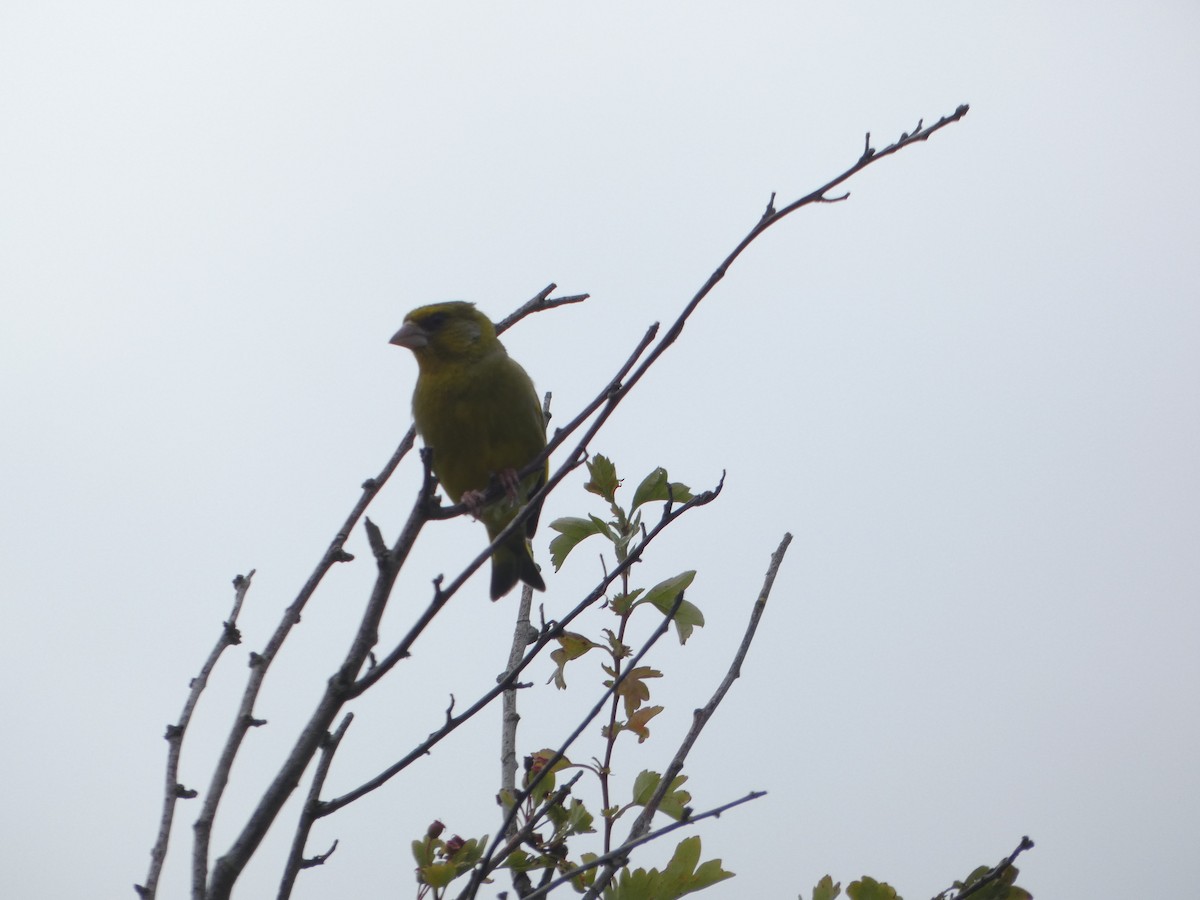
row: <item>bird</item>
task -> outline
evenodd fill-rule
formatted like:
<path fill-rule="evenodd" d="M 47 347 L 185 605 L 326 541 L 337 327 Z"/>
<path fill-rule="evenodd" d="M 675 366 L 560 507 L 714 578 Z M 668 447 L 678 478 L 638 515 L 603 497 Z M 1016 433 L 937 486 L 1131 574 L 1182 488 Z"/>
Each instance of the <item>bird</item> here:
<path fill-rule="evenodd" d="M 546 448 L 546 421 L 534 384 L 524 368 L 507 354 L 490 319 L 470 302 L 451 301 L 422 306 L 410 312 L 389 343 L 412 350 L 419 368 L 411 402 L 415 427 L 432 454 L 432 470 L 452 502 L 464 504 L 485 526 L 490 540 L 494 540 L 548 478 L 548 463 L 521 481 L 516 475 Z M 490 595 L 493 601 L 507 594 L 519 581 L 544 592 L 545 583 L 533 558 L 530 541 L 536 530 L 541 501 L 523 525 L 492 552 Z M 481 501 L 494 475 L 505 488 L 505 496 L 485 506 Z"/>

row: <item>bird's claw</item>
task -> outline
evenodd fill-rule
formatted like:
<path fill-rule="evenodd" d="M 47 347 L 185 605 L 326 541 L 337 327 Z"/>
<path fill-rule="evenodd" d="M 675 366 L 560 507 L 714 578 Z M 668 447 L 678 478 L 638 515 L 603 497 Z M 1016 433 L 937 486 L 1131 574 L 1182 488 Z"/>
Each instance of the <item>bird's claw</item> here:
<path fill-rule="evenodd" d="M 480 519 L 483 509 L 486 492 L 477 490 L 468 490 L 462 494 L 460 501 L 467 509 L 474 519 Z"/>
<path fill-rule="evenodd" d="M 501 485 L 505 490 L 508 500 L 514 503 L 518 500 L 520 483 L 516 468 L 508 468 L 498 473 L 497 477 Z"/>

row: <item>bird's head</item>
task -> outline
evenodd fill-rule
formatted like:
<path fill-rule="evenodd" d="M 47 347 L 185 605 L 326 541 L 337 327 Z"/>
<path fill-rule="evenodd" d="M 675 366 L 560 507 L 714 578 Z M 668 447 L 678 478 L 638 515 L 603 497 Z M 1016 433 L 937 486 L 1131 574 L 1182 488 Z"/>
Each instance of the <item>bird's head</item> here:
<path fill-rule="evenodd" d="M 493 323 L 471 303 L 463 301 L 452 301 L 424 306 L 414 310 L 406 316 L 402 326 L 390 340 L 391 344 L 412 349 L 422 369 L 442 364 L 478 359 L 500 347 Z"/>

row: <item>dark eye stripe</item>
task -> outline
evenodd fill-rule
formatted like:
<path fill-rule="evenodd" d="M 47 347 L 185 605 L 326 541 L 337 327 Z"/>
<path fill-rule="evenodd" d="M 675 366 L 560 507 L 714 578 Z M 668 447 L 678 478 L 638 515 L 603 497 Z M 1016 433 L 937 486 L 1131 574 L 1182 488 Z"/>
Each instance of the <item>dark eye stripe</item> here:
<path fill-rule="evenodd" d="M 436 330 L 442 326 L 448 318 L 448 314 L 444 312 L 437 312 L 429 315 L 424 318 L 421 323 L 424 328 L 431 331 Z"/>

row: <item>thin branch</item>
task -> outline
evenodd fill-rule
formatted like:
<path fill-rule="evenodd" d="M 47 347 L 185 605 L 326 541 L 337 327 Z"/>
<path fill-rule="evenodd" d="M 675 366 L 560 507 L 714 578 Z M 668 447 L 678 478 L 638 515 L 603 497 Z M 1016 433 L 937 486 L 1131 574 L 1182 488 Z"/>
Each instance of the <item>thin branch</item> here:
<path fill-rule="evenodd" d="M 538 638 L 539 631 L 531 625 L 532 589 L 529 585 L 523 585 L 507 665 L 504 673 L 498 680 L 504 684 L 501 744 L 501 792 L 515 792 L 517 764 L 516 747 L 516 732 L 520 717 L 517 708 L 517 686 L 512 674 L 517 671 L 528 647 Z"/>
<path fill-rule="evenodd" d="M 517 764 L 516 737 L 520 716 L 517 710 L 517 686 L 514 681 L 502 694 L 502 725 L 500 747 L 501 775 L 500 798 L 515 797 Z M 511 673 L 521 661 L 528 646 L 537 639 L 538 631 L 530 623 L 533 589 L 526 583 L 522 588 L 506 670 L 500 681 L 507 681 Z M 533 889 L 527 872 L 513 874 L 514 888 L 519 896 L 523 896 Z M 547 422 L 550 418 L 551 392 L 544 394 L 543 415 Z M 516 835 L 516 826 L 514 821 L 508 828 L 510 839 Z M 552 289 L 552 284 L 546 293 Z"/>
<path fill-rule="evenodd" d="M 1016 859 L 1021 853 L 1034 847 L 1034 842 L 1027 836 L 1023 836 L 1020 842 L 1011 854 L 986 873 L 977 881 L 955 894 L 952 900 L 962 900 L 982 890 L 987 886 L 1003 877 L 1006 871 L 1013 866 Z M 950 888 L 933 898 L 933 900 L 945 900 L 955 888 Z"/>
<path fill-rule="evenodd" d="M 517 757 L 516 752 L 516 733 L 520 718 L 517 708 L 517 688 L 513 683 L 503 693 L 501 748 L 501 796 L 512 795 L 516 788 Z M 507 680 L 523 658 L 526 648 L 537 639 L 538 631 L 531 625 L 532 587 L 523 584 L 507 665 L 501 680 Z M 543 416 L 549 421 L 551 395 L 548 391 L 544 397 Z"/>
<path fill-rule="evenodd" d="M 212 672 L 225 649 L 242 641 L 236 622 L 255 572 L 252 568 L 248 575 L 234 577 L 235 598 L 229 619 L 223 623 L 221 634 L 197 676 L 191 682 L 189 692 L 178 722 L 167 726 L 165 737 L 169 744 L 166 769 L 163 806 L 157 838 L 151 852 L 151 863 L 145 885 L 135 885 L 135 890 L 143 900 L 153 900 L 165 861 L 177 799 L 192 799 L 198 795 L 178 782 L 178 770 L 183 740 L 195 708 Z"/>
<path fill-rule="evenodd" d="M 661 777 L 657 788 L 632 825 L 626 843 L 633 842 L 649 831 L 650 823 L 704 728 L 738 677 L 764 611 L 779 568 L 792 538 L 791 533 L 786 533 L 771 558 L 761 590 L 753 607 L 740 645 L 724 677 L 706 705 L 694 712 L 692 725 L 671 762 Z M 618 865 L 610 862 L 599 875 L 585 896 L 585 900 L 598 897 L 616 873 Z"/>
<path fill-rule="evenodd" d="M 621 861 L 626 859 L 631 851 L 676 830 L 692 825 L 706 818 L 718 818 L 725 812 L 733 808 L 766 795 L 766 791 L 752 791 L 743 797 L 706 811 L 675 822 L 631 840 L 589 862 L 567 872 L 552 882 L 542 886 L 529 895 L 523 900 L 538 900 L 559 887 L 572 881 L 580 875 L 601 865 L 615 864 L 624 865 Z"/>
<path fill-rule="evenodd" d="M 774 206 L 774 194 L 759 220 L 727 256 L 686 305 L 668 330 L 627 379 L 621 374 L 610 383 L 611 387 L 562 430 L 556 431 L 545 452 L 522 470 L 518 476 L 524 477 L 538 470 L 550 453 L 604 402 L 605 408 L 565 465 L 572 468 L 580 463 L 577 456 L 619 404 L 663 353 L 676 341 L 694 310 L 726 275 L 729 268 L 764 231 L 800 208 L 816 203 L 840 202 L 848 197 L 828 198 L 826 194 L 871 164 L 912 144 L 927 140 L 933 133 L 963 118 L 969 110 L 968 104 L 961 104 L 951 116 L 945 116 L 932 126 L 923 127 L 921 121 L 911 134 L 905 132 L 899 140 L 879 151 L 870 147 L 869 137 L 863 154 L 854 165 L 822 186 L 778 210 Z M 502 492 L 500 485 L 494 485 L 486 492 L 485 503 L 498 499 Z M 466 510 L 461 505 L 445 510 L 446 515 L 458 514 Z M 552 487 L 549 483 L 544 489 L 547 494 Z"/>
<path fill-rule="evenodd" d="M 292 627 L 300 621 L 301 613 L 327 572 L 336 563 L 354 559 L 344 548 L 345 542 L 370 503 L 414 444 L 416 430 L 411 427 L 378 475 L 363 482 L 360 497 L 326 550 L 318 564 L 293 602 L 288 606 L 275 630 L 261 654 L 251 654 L 250 664 L 251 670 L 236 717 L 214 770 L 201 812 L 194 826 L 192 895 L 195 900 L 203 900 L 206 888 L 211 831 L 217 810 L 228 782 L 231 768 L 247 731 L 257 721 L 253 716 L 253 708 L 267 671 L 289 634 Z"/>
<path fill-rule="evenodd" d="M 334 755 L 354 717 L 352 713 L 346 713 L 336 731 L 328 735 L 322 746 L 319 760 L 313 776 L 309 791 L 297 825 L 277 896 L 277 900 L 286 900 L 290 898 L 296 877 L 300 870 L 322 864 L 337 847 L 336 840 L 328 852 L 306 860 L 303 855 L 311 829 L 316 819 L 315 811 Z"/>
<path fill-rule="evenodd" d="M 401 565 L 421 528 L 428 519 L 426 514 L 431 498 L 432 482 L 427 478 L 417 497 L 407 523 L 391 552 L 377 561 L 378 572 L 372 592 L 344 661 L 327 683 L 326 688 L 308 722 L 303 728 L 287 758 L 264 793 L 232 846 L 213 866 L 208 892 L 208 900 L 227 900 L 238 876 L 257 848 L 288 797 L 297 786 L 303 772 L 323 741 L 334 718 L 351 695 L 351 689 L 378 637 L 378 626 Z"/>
<path fill-rule="evenodd" d="M 721 490 L 719 486 L 716 490 L 703 492 L 671 512 L 671 517 L 660 520 L 635 549 L 631 550 L 627 559 L 617 566 L 582 600 L 567 614 L 542 631 L 537 640 L 518 665 L 510 670 L 499 682 L 462 713 L 447 721 L 422 742 L 394 764 L 342 796 L 321 803 L 319 816 L 328 815 L 377 789 L 417 760 L 427 755 L 432 748 L 451 732 L 485 708 L 498 696 L 515 684 L 520 673 L 577 617 L 597 602 L 604 594 L 610 584 L 639 560 L 646 547 L 675 520 L 691 509 L 705 505 L 716 498 Z"/>
<path fill-rule="evenodd" d="M 473 897 L 484 878 L 498 867 L 520 844 L 520 838 L 507 840 L 501 850 L 501 843 L 515 819 L 519 808 L 564 757 L 567 751 L 574 742 L 601 712 L 631 673 L 663 635 L 667 633 L 684 599 L 684 592 L 680 591 L 661 623 L 646 640 L 625 669 L 613 678 L 594 705 L 551 757 L 543 762 L 542 767 L 525 788 L 514 796 L 514 801 L 507 812 L 503 827 L 493 839 L 487 851 L 477 865 L 466 888 L 459 895 L 459 900 Z"/>
<path fill-rule="evenodd" d="M 578 303 L 589 299 L 590 295 L 585 293 L 554 298 L 548 296 L 557 288 L 557 284 L 551 283 L 532 298 L 512 313 L 495 324 L 497 335 L 501 334 L 525 317 L 531 314 L 548 310 L 563 305 Z"/>
<path fill-rule="evenodd" d="M 558 485 L 582 461 L 590 442 L 624 397 L 677 338 L 693 311 L 724 276 L 732 263 L 768 227 L 800 207 L 814 202 L 832 202 L 827 193 L 875 160 L 929 136 L 967 113 L 965 104 L 933 126 L 918 129 L 877 153 L 868 145 L 854 166 L 816 191 L 776 211 L 772 202 L 754 227 L 716 269 L 645 358 L 640 358 L 646 344 L 655 336 L 654 328 L 622 371 L 642 359 L 625 381 L 620 373 L 605 390 L 566 430 L 560 429 L 549 442 L 544 456 L 522 471 L 532 471 L 594 412 L 598 412 L 571 454 L 542 489 L 483 553 L 443 591 L 439 578 L 433 600 L 407 635 L 374 669 L 360 677 L 362 666 L 377 639 L 377 625 L 399 569 L 412 545 L 405 536 L 414 535 L 431 515 L 431 493 L 425 488 L 401 538 L 384 559 L 379 560 L 380 573 L 352 648 L 289 756 L 229 852 L 214 865 L 208 895 L 213 900 L 227 900 L 233 884 L 299 778 L 342 703 L 371 686 L 410 651 L 412 644 L 470 575 L 490 556 L 491 550 L 529 517 L 532 507 Z M 196 824 L 196 844 L 193 862 L 193 895 L 198 900 L 203 896 L 212 823 L 235 756 L 247 729 L 258 722 L 252 715 L 253 704 L 266 671 L 315 587 L 332 564 L 349 558 L 341 546 L 357 518 L 412 443 L 412 430 L 378 482 L 366 482 L 363 498 L 344 532 L 339 534 L 296 601 L 288 609 L 262 656 L 251 655 L 252 670 L 238 715 L 218 765 L 200 818 Z M 531 310 L 548 307 L 548 290 L 531 299 Z M 591 597 L 578 610 L 596 601 Z"/>

